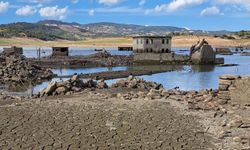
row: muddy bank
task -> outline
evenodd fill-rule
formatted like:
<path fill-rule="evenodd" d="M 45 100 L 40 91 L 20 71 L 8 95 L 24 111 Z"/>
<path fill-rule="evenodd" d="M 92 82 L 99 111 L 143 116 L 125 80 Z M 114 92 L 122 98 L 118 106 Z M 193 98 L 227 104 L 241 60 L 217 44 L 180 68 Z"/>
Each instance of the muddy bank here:
<path fill-rule="evenodd" d="M 46 57 L 39 59 L 29 59 L 30 62 L 34 64 L 39 65 L 44 68 L 82 68 L 87 67 L 85 68 L 96 67 L 103 67 L 122 66 L 128 66 L 133 64 L 133 56 L 128 56 L 112 55 L 108 53 L 107 53 L 100 52 L 95 54 L 87 56 L 78 56 L 58 57 Z"/>
<path fill-rule="evenodd" d="M 146 75 L 150 75 L 158 73 L 174 71 L 183 69 L 183 66 L 175 65 L 171 66 L 152 66 L 149 68 L 145 68 L 145 70 L 143 66 L 142 65 L 140 69 L 136 70 L 130 70 L 128 67 L 128 70 L 124 71 L 112 71 L 96 73 L 84 74 L 78 74 L 80 78 L 93 79 L 98 80 L 102 79 L 107 80 L 111 79 L 126 78 L 131 75 L 136 76 Z M 66 75 L 64 76 L 57 76 L 60 78 L 69 78 L 73 75 Z"/>

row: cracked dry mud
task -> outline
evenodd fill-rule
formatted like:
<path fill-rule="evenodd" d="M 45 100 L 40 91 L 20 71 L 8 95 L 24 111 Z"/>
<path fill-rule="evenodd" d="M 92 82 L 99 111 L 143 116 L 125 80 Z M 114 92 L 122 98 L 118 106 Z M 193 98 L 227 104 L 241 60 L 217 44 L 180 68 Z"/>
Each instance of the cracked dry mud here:
<path fill-rule="evenodd" d="M 212 138 L 204 134 L 204 127 L 198 121 L 197 117 L 189 115 L 185 115 L 174 108 L 168 103 L 163 101 L 145 100 L 139 100 L 125 101 L 114 98 L 105 98 L 99 95 L 86 93 L 65 97 L 49 98 L 45 100 L 29 100 L 18 104 L 6 105 L 2 105 L 0 109 L 0 150 L 9 149 L 79 149 L 174 149 L 178 150 L 183 149 L 209 149 L 213 148 L 212 142 Z"/>

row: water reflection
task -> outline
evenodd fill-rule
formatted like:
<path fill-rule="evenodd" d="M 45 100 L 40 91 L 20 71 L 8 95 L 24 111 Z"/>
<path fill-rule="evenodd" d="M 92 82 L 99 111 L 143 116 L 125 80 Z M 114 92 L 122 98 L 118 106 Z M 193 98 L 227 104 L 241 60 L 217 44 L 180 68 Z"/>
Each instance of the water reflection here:
<path fill-rule="evenodd" d="M 95 48 L 71 48 L 73 47 L 69 48 L 69 55 L 72 56 L 80 56 L 89 55 L 97 53 L 97 51 L 95 51 Z M 23 54 L 28 58 L 38 58 L 38 54 L 37 52 L 40 47 L 23 47 Z M 107 48 L 107 52 L 108 51 L 113 55 L 130 55 L 134 52 L 130 51 L 119 51 L 115 48 Z M 50 47 L 42 47 L 41 50 L 41 57 L 51 56 L 52 54 L 52 48 Z M 4 47 L 0 47 L 0 53 L 2 52 Z"/>
<path fill-rule="evenodd" d="M 164 65 L 166 66 L 161 65 L 157 66 L 158 65 L 146 66 L 129 66 L 117 67 L 105 68 L 101 67 L 95 68 L 89 68 L 67 69 L 53 69 L 53 72 L 59 75 L 72 75 L 76 73 L 79 74 L 93 73 L 111 71 L 137 70 L 166 70 L 166 72 L 149 75 L 139 76 L 146 80 L 161 83 L 165 88 L 170 89 L 177 87 L 183 90 L 193 90 L 208 89 L 212 88 L 214 89 L 218 88 L 218 77 L 223 74 L 229 74 L 245 76 L 250 76 L 250 56 L 230 55 L 229 56 L 225 55 L 221 55 L 220 57 L 225 58 L 225 63 L 230 64 L 239 64 L 239 66 L 224 67 L 216 66 L 184 66 Z M 33 88 L 35 93 L 39 91 L 48 85 L 49 82 L 45 82 Z M 111 84 L 117 80 L 108 80 L 107 83 Z M 52 79 L 55 80 L 61 80 L 59 79 Z M 187 51 L 183 51 L 184 54 Z M 89 51 L 92 52 L 94 51 Z"/>
<path fill-rule="evenodd" d="M 215 67 L 215 65 L 201 65 L 203 66 L 199 65 L 192 65 L 191 68 L 192 71 L 195 72 L 209 72 L 214 71 Z"/>

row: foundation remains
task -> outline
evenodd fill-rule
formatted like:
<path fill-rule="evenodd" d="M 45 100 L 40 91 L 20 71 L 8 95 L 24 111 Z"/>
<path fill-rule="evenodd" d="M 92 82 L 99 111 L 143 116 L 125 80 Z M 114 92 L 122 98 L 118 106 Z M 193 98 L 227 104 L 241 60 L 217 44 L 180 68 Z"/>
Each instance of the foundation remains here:
<path fill-rule="evenodd" d="M 53 47 L 52 50 L 52 57 L 63 56 L 69 56 L 69 48 L 67 47 Z"/>
<path fill-rule="evenodd" d="M 229 75 L 221 75 L 219 79 L 219 90 L 218 97 L 221 103 L 224 104 L 229 103 L 235 105 L 241 105 L 243 106 L 250 105 L 250 77 L 245 77 Z"/>
<path fill-rule="evenodd" d="M 2 49 L 5 50 L 3 52 L 5 56 L 16 55 L 22 55 L 23 53 L 23 48 L 14 46 L 10 47 L 12 48 L 6 48 Z"/>

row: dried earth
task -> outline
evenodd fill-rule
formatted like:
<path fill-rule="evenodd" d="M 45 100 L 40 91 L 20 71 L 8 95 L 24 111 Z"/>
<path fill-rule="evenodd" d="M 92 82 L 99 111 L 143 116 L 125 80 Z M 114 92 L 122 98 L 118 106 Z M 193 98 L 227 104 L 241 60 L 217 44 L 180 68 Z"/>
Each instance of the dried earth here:
<path fill-rule="evenodd" d="M 213 148 L 212 141 L 212 137 L 204 134 L 204 127 L 198 121 L 196 117 L 189 115 L 184 115 L 177 110 L 171 107 L 169 103 L 164 101 L 156 101 L 136 99 L 132 101 L 126 101 L 115 98 L 106 98 L 92 92 L 86 92 L 84 93 L 67 97 L 49 98 L 45 100 L 31 100 L 24 102 L 1 106 L 0 113 L 1 113 L 0 120 L 0 149 L 206 149 Z"/>
<path fill-rule="evenodd" d="M 92 85 L 80 82 L 77 76 L 73 76 L 70 80 L 60 83 L 55 83 L 56 86 L 52 87 L 54 83 L 48 86 L 44 91 L 52 91 L 43 95 L 39 98 L 19 97 L 13 97 L 0 95 L 0 149 L 74 149 L 169 149 L 184 150 L 189 149 L 202 150 L 206 149 L 211 150 L 215 150 L 219 149 L 224 150 L 250 150 L 250 106 L 245 106 L 231 105 L 230 102 L 223 105 L 219 102 L 218 90 L 187 91 L 171 90 L 166 90 L 156 83 L 150 82 L 131 76 L 124 80 L 120 80 L 108 88 L 102 89 L 103 81 Z M 68 95 L 66 92 L 58 93 L 58 88 L 67 87 L 68 85 L 72 86 Z M 82 89 L 74 92 L 75 86 Z"/>

